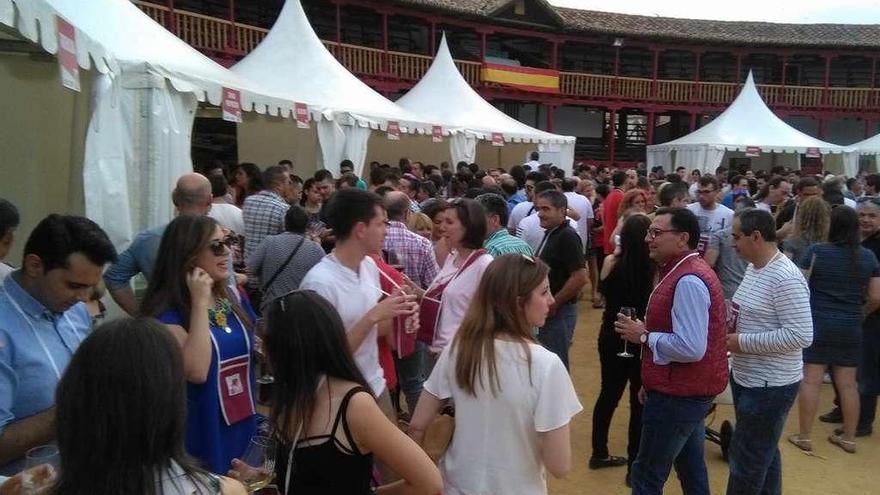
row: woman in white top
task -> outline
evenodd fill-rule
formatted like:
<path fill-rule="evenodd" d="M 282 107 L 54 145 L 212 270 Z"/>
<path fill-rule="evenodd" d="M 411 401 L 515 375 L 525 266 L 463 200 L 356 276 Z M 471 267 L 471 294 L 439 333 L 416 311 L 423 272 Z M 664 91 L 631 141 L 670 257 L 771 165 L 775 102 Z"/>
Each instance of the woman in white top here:
<path fill-rule="evenodd" d="M 508 495 L 547 494 L 546 471 L 560 478 L 571 469 L 571 455 L 569 425 L 571 418 L 582 410 L 568 373 L 557 356 L 535 342 L 532 330 L 544 324 L 552 298 L 547 277 L 549 270 L 543 262 L 523 255 L 511 254 L 499 257 L 488 267 L 461 326 L 451 345 L 444 349 L 424 389 L 410 426 L 409 436 L 420 442 L 428 425 L 434 419 L 445 399 L 453 399 L 456 408 L 454 437 L 440 463 L 445 495 L 486 494 Z"/>
<path fill-rule="evenodd" d="M 443 231 L 444 237 L 451 251 L 442 266 L 440 271 L 426 292 L 432 295 L 432 289 L 446 284 L 442 291 L 439 317 L 435 328 L 433 341 L 429 346 L 430 351 L 436 356 L 451 342 L 466 313 L 467 309 L 487 266 L 491 263 L 493 258 L 482 249 L 487 231 L 485 209 L 477 202 L 470 199 L 455 199 L 448 202 L 443 217 Z"/>

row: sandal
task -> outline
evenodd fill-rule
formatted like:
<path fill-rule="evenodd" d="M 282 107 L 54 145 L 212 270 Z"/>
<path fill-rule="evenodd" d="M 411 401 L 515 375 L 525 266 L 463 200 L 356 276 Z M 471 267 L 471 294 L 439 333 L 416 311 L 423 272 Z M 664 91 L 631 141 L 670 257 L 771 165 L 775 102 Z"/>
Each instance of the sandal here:
<path fill-rule="evenodd" d="M 842 436 L 843 435 L 833 434 L 828 437 L 828 441 L 833 444 L 837 446 L 846 452 L 852 454 L 856 453 L 856 442 L 852 441 L 844 440 Z"/>
<path fill-rule="evenodd" d="M 601 298 L 593 298 L 592 307 L 596 309 L 599 309 L 604 307 L 604 303 Z"/>
<path fill-rule="evenodd" d="M 812 452 L 812 444 L 810 439 L 805 439 L 801 438 L 799 434 L 795 434 L 788 437 L 788 442 L 792 444 L 798 448 L 806 452 Z"/>

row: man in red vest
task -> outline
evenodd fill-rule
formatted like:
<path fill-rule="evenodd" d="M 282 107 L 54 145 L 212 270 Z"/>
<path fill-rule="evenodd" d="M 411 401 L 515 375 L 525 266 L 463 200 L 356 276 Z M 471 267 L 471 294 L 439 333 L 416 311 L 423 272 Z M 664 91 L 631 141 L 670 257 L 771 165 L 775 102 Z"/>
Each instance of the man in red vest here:
<path fill-rule="evenodd" d="M 651 258 L 658 263 L 660 280 L 650 297 L 644 322 L 619 316 L 616 329 L 626 341 L 644 344 L 642 352 L 642 373 L 643 389 L 639 392 L 644 404 L 640 450 L 632 470 L 633 494 L 662 494 L 664 485 L 674 464 L 684 493 L 688 495 L 710 494 L 704 456 L 704 418 L 711 406 L 714 397 L 725 389 L 728 379 L 726 340 L 726 313 L 722 287 L 715 273 L 695 252 L 700 234 L 700 227 L 696 215 L 684 208 L 660 208 L 653 221 L 646 236 Z"/>

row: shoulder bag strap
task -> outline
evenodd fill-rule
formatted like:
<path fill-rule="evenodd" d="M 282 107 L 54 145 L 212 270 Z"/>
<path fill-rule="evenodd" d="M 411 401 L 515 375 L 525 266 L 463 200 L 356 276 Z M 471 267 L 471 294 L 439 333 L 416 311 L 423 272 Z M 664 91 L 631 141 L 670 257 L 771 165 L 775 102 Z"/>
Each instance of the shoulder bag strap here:
<path fill-rule="evenodd" d="M 454 275 L 450 280 L 450 282 L 456 278 L 468 268 L 472 264 L 487 251 L 484 249 L 478 249 L 473 252 L 465 261 L 462 266 L 458 269 Z"/>
<path fill-rule="evenodd" d="M 271 285 L 285 268 L 288 266 L 294 256 L 298 251 L 304 242 L 306 237 L 302 236 L 297 244 L 286 260 L 284 262 L 263 286 L 263 292 L 266 293 Z"/>

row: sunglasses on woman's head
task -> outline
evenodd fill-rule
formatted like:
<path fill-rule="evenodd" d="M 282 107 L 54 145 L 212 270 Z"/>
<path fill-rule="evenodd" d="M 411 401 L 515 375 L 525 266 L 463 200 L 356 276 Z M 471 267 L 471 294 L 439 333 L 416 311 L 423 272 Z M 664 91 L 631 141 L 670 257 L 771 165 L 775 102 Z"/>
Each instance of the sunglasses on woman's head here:
<path fill-rule="evenodd" d="M 226 248 L 230 249 L 236 245 L 236 239 L 232 236 L 228 236 L 224 238 L 217 240 L 213 240 L 209 243 L 208 247 L 215 256 L 222 256 L 226 254 Z"/>

